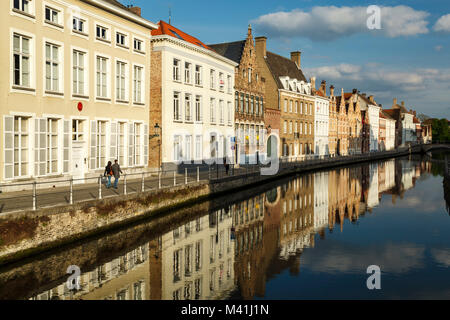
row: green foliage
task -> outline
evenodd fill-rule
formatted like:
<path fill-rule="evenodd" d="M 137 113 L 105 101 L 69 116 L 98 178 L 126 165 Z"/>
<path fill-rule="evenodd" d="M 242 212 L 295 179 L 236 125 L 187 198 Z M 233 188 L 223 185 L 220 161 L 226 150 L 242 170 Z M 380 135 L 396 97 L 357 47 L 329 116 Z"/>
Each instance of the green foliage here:
<path fill-rule="evenodd" d="M 450 142 L 450 135 L 448 121 L 447 119 L 433 119 L 432 124 L 433 142 Z"/>

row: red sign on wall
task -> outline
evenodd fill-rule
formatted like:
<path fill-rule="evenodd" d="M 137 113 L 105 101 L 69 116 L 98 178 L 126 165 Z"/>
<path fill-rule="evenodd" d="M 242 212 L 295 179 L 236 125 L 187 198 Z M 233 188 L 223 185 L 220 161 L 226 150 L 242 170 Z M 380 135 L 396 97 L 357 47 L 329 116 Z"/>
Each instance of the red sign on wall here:
<path fill-rule="evenodd" d="M 80 111 L 80 113 L 83 109 L 83 105 L 80 101 L 77 106 L 78 111 Z"/>

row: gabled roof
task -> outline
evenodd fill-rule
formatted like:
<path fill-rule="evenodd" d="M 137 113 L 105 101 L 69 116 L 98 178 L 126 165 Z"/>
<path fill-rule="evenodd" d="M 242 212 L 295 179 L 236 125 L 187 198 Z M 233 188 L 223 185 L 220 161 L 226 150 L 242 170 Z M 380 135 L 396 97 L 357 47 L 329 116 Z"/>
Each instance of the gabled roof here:
<path fill-rule="evenodd" d="M 212 44 L 208 45 L 208 46 L 219 54 L 237 63 L 240 63 L 243 51 L 245 46 L 246 40 L 241 40 L 243 41 L 227 42 L 229 43 Z"/>
<path fill-rule="evenodd" d="M 268 51 L 267 52 L 267 56 L 266 61 L 271 72 L 277 84 L 279 89 L 285 88 L 284 87 L 279 78 L 287 76 L 292 79 L 298 79 L 296 80 L 307 82 L 306 78 L 303 73 L 302 70 L 297 67 L 296 63 L 289 59 Z"/>
<path fill-rule="evenodd" d="M 202 42 L 196 38 L 184 32 L 165 22 L 161 20 L 161 21 L 158 22 L 158 29 L 154 30 L 151 31 L 152 36 L 164 35 L 168 35 L 170 36 L 187 42 L 203 48 L 206 49 L 211 50 L 211 48 L 206 45 Z"/>
<path fill-rule="evenodd" d="M 129 9 L 124 5 L 119 2 L 120 1 L 114 0 L 104 0 L 104 1 L 116 6 L 121 8 L 124 9 Z"/>
<path fill-rule="evenodd" d="M 380 117 L 390 120 L 396 120 L 393 117 L 386 112 L 384 111 L 386 110 L 380 110 Z"/>

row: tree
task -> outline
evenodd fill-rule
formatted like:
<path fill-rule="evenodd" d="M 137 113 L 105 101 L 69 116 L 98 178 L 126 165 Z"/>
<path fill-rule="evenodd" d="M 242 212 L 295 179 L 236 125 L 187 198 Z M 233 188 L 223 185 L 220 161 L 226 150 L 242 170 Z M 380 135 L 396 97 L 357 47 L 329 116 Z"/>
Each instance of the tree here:
<path fill-rule="evenodd" d="M 445 142 L 450 141 L 450 137 L 448 121 L 447 119 L 433 119 L 432 123 L 432 127 L 433 139 L 434 142 L 445 141 Z"/>

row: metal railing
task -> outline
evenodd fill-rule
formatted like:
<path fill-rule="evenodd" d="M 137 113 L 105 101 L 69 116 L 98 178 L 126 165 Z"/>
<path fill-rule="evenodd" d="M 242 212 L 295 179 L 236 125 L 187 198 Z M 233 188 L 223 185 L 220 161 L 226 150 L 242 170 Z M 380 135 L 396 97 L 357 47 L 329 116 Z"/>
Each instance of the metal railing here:
<path fill-rule="evenodd" d="M 72 178 L 68 179 L 39 181 L 5 184 L 0 185 L 0 191 L 6 188 L 19 190 L 0 193 L 0 213 L 7 212 L 42 208 L 65 204 L 70 205 L 77 203 L 149 191 L 170 188 L 177 186 L 210 181 L 215 181 L 229 177 L 242 176 L 247 177 L 261 172 L 261 168 L 271 166 L 258 164 L 242 164 L 236 165 L 230 164 L 228 170 L 222 163 L 213 165 L 205 165 L 180 167 L 176 170 L 145 171 L 133 173 L 123 174 L 118 181 L 117 189 L 113 188 L 115 178 L 111 176 L 111 187 L 107 187 L 107 177 L 102 175 L 77 179 Z M 279 169 L 277 173 L 294 168 L 306 168 L 310 166 L 326 163 L 334 162 L 338 163 L 350 160 L 369 159 L 375 154 L 386 155 L 401 151 L 407 151 L 408 147 L 394 150 L 363 154 L 358 154 L 342 156 L 322 155 L 304 155 L 296 157 L 279 158 Z"/>

